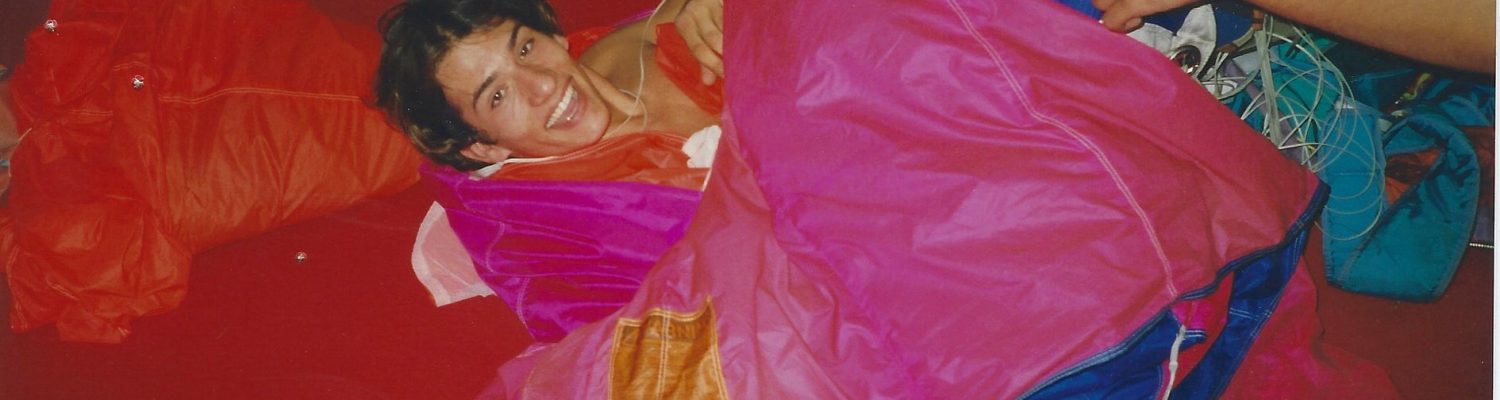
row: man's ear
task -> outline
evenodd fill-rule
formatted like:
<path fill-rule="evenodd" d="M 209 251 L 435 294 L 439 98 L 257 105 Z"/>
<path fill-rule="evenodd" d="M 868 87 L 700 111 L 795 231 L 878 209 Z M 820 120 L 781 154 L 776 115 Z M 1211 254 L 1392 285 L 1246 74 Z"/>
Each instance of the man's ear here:
<path fill-rule="evenodd" d="M 491 164 L 500 162 L 510 157 L 512 153 L 510 150 L 503 148 L 501 145 L 476 142 L 461 150 L 460 154 L 470 159 Z"/>
<path fill-rule="evenodd" d="M 565 50 L 569 50 L 570 45 L 570 41 L 568 39 L 565 35 L 555 34 L 557 35 L 552 35 L 553 39 L 558 41 Z"/>

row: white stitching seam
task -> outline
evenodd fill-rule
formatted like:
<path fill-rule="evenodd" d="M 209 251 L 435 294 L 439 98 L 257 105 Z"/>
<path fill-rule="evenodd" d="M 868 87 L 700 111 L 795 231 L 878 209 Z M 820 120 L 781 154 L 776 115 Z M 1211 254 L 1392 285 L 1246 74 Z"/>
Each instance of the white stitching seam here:
<path fill-rule="evenodd" d="M 1153 247 L 1162 264 L 1162 269 L 1165 276 L 1166 288 L 1171 296 L 1175 298 L 1179 294 L 1175 286 L 1170 263 L 1153 225 L 1127 185 L 1109 160 L 1097 146 L 1072 128 L 1049 116 L 1042 114 L 1036 109 L 1027 95 L 1019 86 L 1012 72 L 1001 60 L 994 48 L 980 36 L 975 27 L 961 7 L 953 0 L 946 0 L 950 7 L 960 19 L 967 31 L 976 42 L 982 46 L 993 63 L 1001 72 L 1013 92 L 1017 96 L 1029 115 L 1049 125 L 1059 128 L 1079 142 L 1094 155 L 1101 165 L 1108 173 L 1130 207 L 1140 220 Z"/>

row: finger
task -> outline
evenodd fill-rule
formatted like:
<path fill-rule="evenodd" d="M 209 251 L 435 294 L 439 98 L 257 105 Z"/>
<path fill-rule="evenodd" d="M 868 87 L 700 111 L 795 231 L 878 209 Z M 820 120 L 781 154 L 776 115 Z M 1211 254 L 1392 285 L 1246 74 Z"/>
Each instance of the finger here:
<path fill-rule="evenodd" d="M 706 10 L 714 28 L 719 31 L 723 31 L 723 25 L 722 21 L 723 15 L 723 6 L 722 1 L 712 1 L 706 6 Z"/>
<path fill-rule="evenodd" d="M 690 45 L 690 49 L 695 57 L 703 67 L 708 69 L 718 75 L 723 75 L 722 58 L 719 53 L 715 52 L 700 41 L 698 46 L 694 46 Z"/>
<path fill-rule="evenodd" d="M 717 75 L 722 76 L 722 44 L 723 36 L 721 31 L 703 28 L 711 26 L 705 18 L 690 18 L 684 21 L 684 25 L 679 25 L 681 29 L 691 33 L 684 35 L 684 39 L 695 58 L 701 65 Z"/>
<path fill-rule="evenodd" d="M 1100 21 L 1107 28 L 1114 32 L 1125 33 L 1131 32 L 1141 27 L 1143 23 L 1141 17 L 1131 17 L 1123 21 L 1114 22 L 1110 22 L 1103 20 Z"/>
<path fill-rule="evenodd" d="M 1121 32 L 1127 32 L 1142 26 L 1141 19 L 1144 17 L 1197 3 L 1197 0 L 1095 0 L 1096 5 L 1102 4 L 1106 7 L 1100 7 L 1104 15 L 1100 22 L 1109 29 Z"/>
<path fill-rule="evenodd" d="M 1141 15 L 1130 7 L 1124 4 L 1123 4 L 1105 11 L 1100 21 L 1107 29 L 1118 32 L 1126 32 L 1139 26 L 1141 22 Z"/>
<path fill-rule="evenodd" d="M 697 34 L 697 21 L 685 10 L 683 14 L 679 14 L 674 21 L 675 27 L 681 37 L 690 42 L 696 38 Z"/>
<path fill-rule="evenodd" d="M 702 36 L 701 41 L 712 51 L 717 54 L 723 55 L 723 35 L 722 31 L 716 30 L 701 31 Z"/>
<path fill-rule="evenodd" d="M 700 70 L 701 80 L 704 86 L 712 86 L 717 79 L 717 74 L 712 70 L 706 66 L 700 66 Z"/>
<path fill-rule="evenodd" d="M 694 17 L 698 7 L 692 7 L 693 3 L 689 2 L 677 16 L 674 21 L 676 29 L 680 36 L 691 44 L 699 37 L 698 31 L 700 30 L 698 19 Z"/>
<path fill-rule="evenodd" d="M 1108 10 L 1114 6 L 1117 0 L 1093 0 L 1093 4 L 1096 9 L 1103 11 Z"/>
<path fill-rule="evenodd" d="M 706 42 L 701 33 L 697 29 L 699 23 L 689 18 L 678 25 L 678 29 L 694 58 L 704 68 L 713 74 L 722 75 L 722 62 L 720 53 L 713 50 L 712 44 Z M 718 34 L 718 40 L 722 42 L 722 35 Z"/>
<path fill-rule="evenodd" d="M 716 58 L 723 53 L 723 32 L 719 25 L 710 17 L 708 13 L 697 15 L 693 20 L 694 26 L 701 28 L 696 29 L 697 37 L 697 41 L 705 46 L 715 54 Z M 722 69 L 715 68 L 716 72 L 722 75 Z"/>
<path fill-rule="evenodd" d="M 715 0 L 713 4 L 709 4 L 708 15 L 708 24 L 712 26 L 711 30 L 702 30 L 705 35 L 704 40 L 719 54 L 724 54 L 724 3 Z"/>
<path fill-rule="evenodd" d="M 719 76 L 724 76 L 724 71 L 723 66 L 722 55 L 717 55 L 711 60 L 711 62 L 705 63 L 705 67 L 709 68 L 713 73 Z"/>

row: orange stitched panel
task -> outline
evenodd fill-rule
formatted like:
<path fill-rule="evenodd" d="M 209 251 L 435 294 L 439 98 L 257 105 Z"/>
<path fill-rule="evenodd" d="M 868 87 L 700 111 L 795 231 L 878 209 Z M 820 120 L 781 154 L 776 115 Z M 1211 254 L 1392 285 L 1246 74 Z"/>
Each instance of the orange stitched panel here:
<path fill-rule="evenodd" d="M 616 325 L 611 360 L 610 385 L 610 399 L 727 399 L 718 350 L 715 316 L 710 302 L 705 302 L 701 309 L 691 314 L 679 314 L 655 308 L 640 320 L 621 318 Z"/>

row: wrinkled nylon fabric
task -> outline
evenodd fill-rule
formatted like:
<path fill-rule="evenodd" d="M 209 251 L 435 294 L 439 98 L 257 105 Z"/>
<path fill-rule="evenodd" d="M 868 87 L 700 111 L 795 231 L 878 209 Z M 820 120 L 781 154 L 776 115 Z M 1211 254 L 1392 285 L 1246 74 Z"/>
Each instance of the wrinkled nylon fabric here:
<path fill-rule="evenodd" d="M 656 132 L 641 132 L 612 138 L 546 162 L 506 165 L 498 172 L 490 176 L 489 180 L 578 181 L 602 181 L 647 183 L 694 190 L 700 189 L 708 173 L 706 168 L 688 168 L 689 156 L 681 150 L 686 139 L 678 136 Z"/>
<path fill-rule="evenodd" d="M 4 248 L 6 275 L 13 294 L 11 328 L 20 331 L 55 322 L 64 340 L 118 342 L 128 335 L 131 319 L 172 309 L 184 298 L 191 253 L 277 226 L 334 211 L 367 196 L 393 193 L 416 182 L 419 157 L 380 113 L 367 105 L 379 41 L 365 15 L 332 15 L 303 1 L 272 2 L 129 0 L 54 1 L 48 17 L 58 20 L 56 33 L 39 28 L 27 37 L 27 61 L 15 71 L 12 94 L 21 131 L 28 132 L 14 157 L 9 207 L 14 245 Z"/>
<path fill-rule="evenodd" d="M 423 180 L 446 212 L 453 232 L 471 258 L 479 278 L 510 306 L 536 341 L 555 342 L 577 327 L 600 319 L 624 305 L 639 286 L 641 279 L 664 251 L 681 236 L 692 214 L 708 169 L 687 167 L 689 157 L 681 150 L 684 138 L 655 132 L 645 132 L 615 137 L 555 159 L 542 162 L 507 165 L 486 179 L 476 179 L 450 168 L 427 164 L 422 169 Z"/>
<path fill-rule="evenodd" d="M 518 398 L 599 398 L 627 389 L 664 392 L 707 383 L 699 371 L 670 371 L 695 380 L 662 380 L 652 387 L 620 386 L 619 380 L 659 366 L 630 364 L 620 353 L 623 332 L 652 316 L 700 313 L 711 308 L 716 330 L 707 357 L 715 360 L 730 398 L 1013 398 L 1114 347 L 1167 310 L 1209 326 L 1218 314 L 1196 312 L 1176 299 L 1209 286 L 1227 263 L 1281 242 L 1306 212 L 1317 183 L 1153 51 L 1050 2 L 949 1 L 894 4 L 869 0 L 840 2 L 730 2 L 725 9 L 728 117 L 712 177 L 687 233 L 643 279 L 642 288 L 619 311 L 596 323 L 583 325 L 556 344 L 539 344 L 505 365 L 486 396 Z M 1298 269 L 1279 308 L 1301 312 L 1269 319 L 1276 342 L 1252 344 L 1246 367 L 1255 370 L 1292 359 L 1311 378 L 1282 385 L 1237 376 L 1228 394 L 1258 393 L 1297 398 L 1339 396 L 1362 384 L 1389 390 L 1376 368 L 1334 377 L 1326 360 L 1303 356 L 1316 327 L 1306 272 Z M 666 355 L 679 338 L 697 346 L 699 330 L 662 330 L 656 337 Z M 1200 304 L 1228 301 L 1211 295 Z"/>
<path fill-rule="evenodd" d="M 510 306 L 536 341 L 555 342 L 577 327 L 604 318 L 629 300 L 641 283 L 642 278 L 662 253 L 681 237 L 698 202 L 699 191 L 646 183 L 597 181 L 474 180 L 450 168 L 426 164 L 422 169 L 423 181 L 446 211 L 449 223 L 471 258 L 480 278 Z"/>
<path fill-rule="evenodd" d="M 720 133 L 718 126 L 703 129 L 685 141 L 677 136 L 653 132 L 646 132 L 613 138 L 571 154 L 544 162 L 501 165 L 499 172 L 492 171 L 487 180 L 605 181 L 649 183 L 696 191 L 702 188 Z M 464 248 L 458 235 L 451 227 L 442 205 L 434 203 L 419 229 L 413 251 L 413 272 L 430 292 L 436 305 L 440 306 L 475 296 L 496 294 L 477 274 L 469 252 Z M 483 236 L 467 238 L 478 248 L 502 240 L 485 231 Z M 597 303 L 599 299 L 586 298 L 570 299 L 574 302 Z M 496 224 L 506 223 L 504 215 L 490 215 Z M 585 272 L 574 264 L 568 271 L 572 273 Z M 547 295 L 547 292 L 529 291 L 533 295 Z M 677 218 L 685 220 L 690 216 L 684 213 Z M 560 337 L 554 333 L 537 336 Z M 616 303 L 615 308 L 626 300 L 622 298 Z M 451 188 L 439 185 L 442 191 Z M 455 208 L 464 204 L 449 204 Z M 527 324 L 531 326 L 545 326 L 532 323 Z"/>

